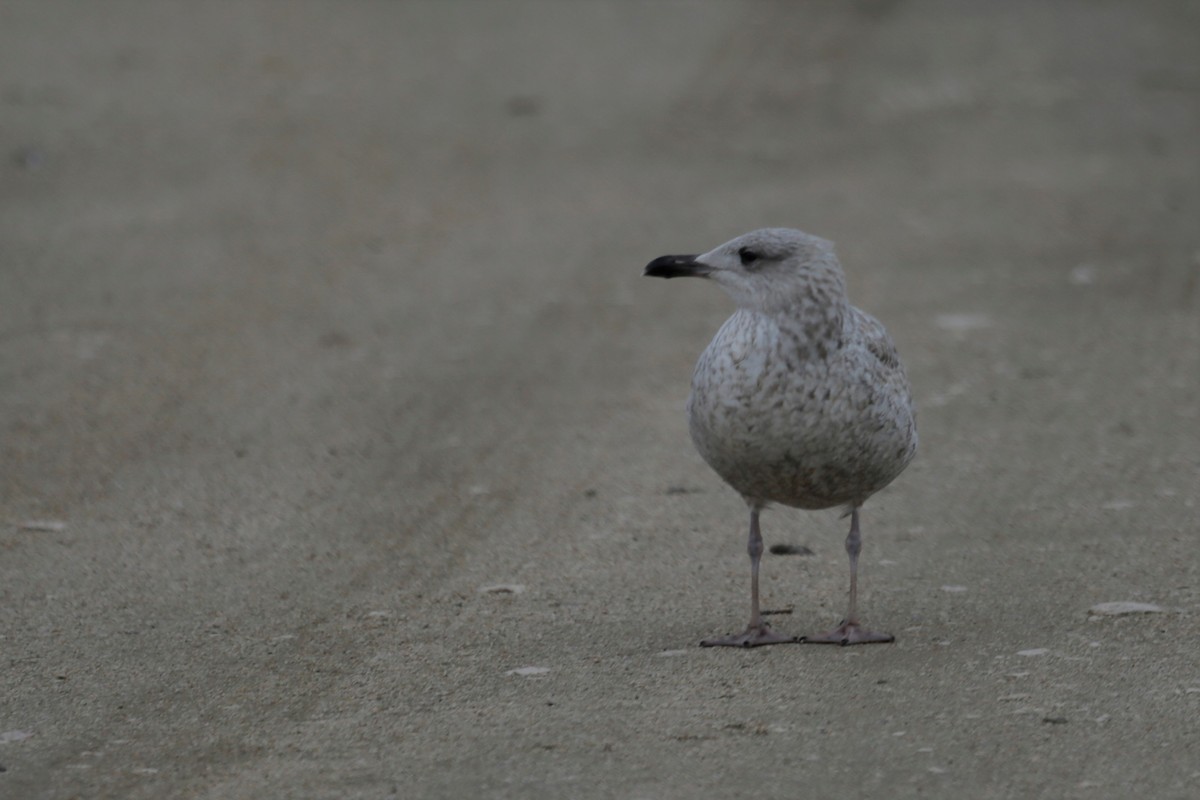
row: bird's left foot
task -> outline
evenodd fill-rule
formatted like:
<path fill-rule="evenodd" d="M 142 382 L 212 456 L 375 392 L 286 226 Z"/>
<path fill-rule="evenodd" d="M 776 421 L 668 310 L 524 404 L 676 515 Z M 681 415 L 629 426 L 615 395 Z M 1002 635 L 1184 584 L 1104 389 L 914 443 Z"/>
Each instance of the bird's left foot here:
<path fill-rule="evenodd" d="M 887 633 L 879 633 L 863 629 L 857 622 L 844 622 L 832 630 L 824 633 L 800 637 L 799 641 L 803 643 L 831 644 L 844 645 L 875 643 L 889 643 L 894 642 L 894 636 Z"/>
<path fill-rule="evenodd" d="M 764 623 L 758 626 L 749 627 L 743 633 L 720 638 L 703 640 L 700 644 L 704 647 L 724 646 L 749 648 L 774 644 L 795 643 L 802 640 L 776 632 Z"/>

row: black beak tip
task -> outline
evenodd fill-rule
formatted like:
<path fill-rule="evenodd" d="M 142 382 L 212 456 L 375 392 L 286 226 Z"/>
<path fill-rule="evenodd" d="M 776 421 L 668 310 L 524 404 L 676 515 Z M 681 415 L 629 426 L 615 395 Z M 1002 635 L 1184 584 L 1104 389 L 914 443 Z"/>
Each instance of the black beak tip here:
<path fill-rule="evenodd" d="M 675 277 L 695 276 L 703 274 L 701 266 L 697 263 L 695 255 L 665 255 L 657 258 L 648 263 L 643 271 L 643 276 L 659 277 L 667 279 Z"/>

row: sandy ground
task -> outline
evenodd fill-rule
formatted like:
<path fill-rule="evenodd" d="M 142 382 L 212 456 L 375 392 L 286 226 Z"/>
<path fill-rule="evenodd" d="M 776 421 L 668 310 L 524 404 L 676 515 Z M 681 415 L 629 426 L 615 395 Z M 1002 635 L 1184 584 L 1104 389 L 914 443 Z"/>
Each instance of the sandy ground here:
<path fill-rule="evenodd" d="M 0 665 L 0 798 L 638 798 L 753 797 L 1192 798 L 1200 796 L 1200 225 L 1200 14 L 1193 2 L 534 3 L 76 3 L 32 1 L 0 5 Z M 711 284 L 641 280 L 640 267 L 661 253 L 699 251 L 764 224 L 800 227 L 838 241 L 854 300 L 887 323 L 908 365 L 921 409 L 922 454 L 904 476 L 866 507 L 863 580 L 866 620 L 899 636 L 892 647 L 706 650 L 697 641 L 744 625 L 748 586 L 742 504 L 692 452 L 682 410 L 692 363 L 731 306 Z M 764 560 L 764 600 L 779 628 L 799 634 L 836 623 L 845 599 L 844 519 L 777 509 L 764 518 L 765 539 L 814 551 Z M 1157 614 L 1097 616 L 1089 608 L 1116 600 L 1157 604 Z"/>

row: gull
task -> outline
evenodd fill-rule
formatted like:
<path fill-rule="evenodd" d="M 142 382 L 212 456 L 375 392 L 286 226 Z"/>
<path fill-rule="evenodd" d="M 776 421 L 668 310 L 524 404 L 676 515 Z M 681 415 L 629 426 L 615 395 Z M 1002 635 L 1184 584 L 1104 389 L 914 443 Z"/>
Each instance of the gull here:
<path fill-rule="evenodd" d="M 699 277 L 714 281 L 734 299 L 738 309 L 722 326 L 695 365 L 687 411 L 692 442 L 708 465 L 745 500 L 750 512 L 748 550 L 751 568 L 751 614 L 744 633 L 701 641 L 702 646 L 756 646 L 790 642 L 849 644 L 891 642 L 895 637 L 863 628 L 857 611 L 857 569 L 862 543 L 858 511 L 868 498 L 892 482 L 916 456 L 917 436 L 911 389 L 893 343 L 882 324 L 847 300 L 844 275 L 830 241 L 791 228 L 767 228 L 744 234 L 702 255 L 666 255 L 647 264 L 643 275 L 655 277 Z M 758 517 L 770 503 L 808 510 L 842 507 L 851 520 L 845 544 L 850 566 L 849 609 L 840 624 L 828 632 L 796 638 L 775 631 L 763 621 L 759 603 L 759 564 L 764 547 Z"/>

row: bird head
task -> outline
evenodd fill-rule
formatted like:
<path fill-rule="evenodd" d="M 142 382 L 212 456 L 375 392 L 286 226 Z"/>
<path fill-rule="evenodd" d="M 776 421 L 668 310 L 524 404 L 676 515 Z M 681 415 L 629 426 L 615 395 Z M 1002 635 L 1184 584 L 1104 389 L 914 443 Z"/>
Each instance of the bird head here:
<path fill-rule="evenodd" d="M 735 238 L 702 255 L 669 255 L 654 259 L 644 269 L 645 276 L 668 278 L 679 277 L 703 277 L 718 283 L 740 307 L 767 312 L 774 312 L 812 303 L 842 303 L 845 299 L 844 277 L 835 255 L 832 242 L 794 229 L 782 228 L 765 228 Z"/>

